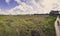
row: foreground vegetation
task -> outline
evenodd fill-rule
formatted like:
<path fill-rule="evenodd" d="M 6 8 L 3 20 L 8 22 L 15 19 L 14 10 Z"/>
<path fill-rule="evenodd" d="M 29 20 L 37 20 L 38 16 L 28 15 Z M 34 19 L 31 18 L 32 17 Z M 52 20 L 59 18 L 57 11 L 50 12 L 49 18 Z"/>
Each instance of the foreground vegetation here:
<path fill-rule="evenodd" d="M 55 18 L 53 17 L 46 16 L 48 17 L 44 16 L 0 16 L 0 36 L 56 36 L 55 33 L 54 24 Z"/>

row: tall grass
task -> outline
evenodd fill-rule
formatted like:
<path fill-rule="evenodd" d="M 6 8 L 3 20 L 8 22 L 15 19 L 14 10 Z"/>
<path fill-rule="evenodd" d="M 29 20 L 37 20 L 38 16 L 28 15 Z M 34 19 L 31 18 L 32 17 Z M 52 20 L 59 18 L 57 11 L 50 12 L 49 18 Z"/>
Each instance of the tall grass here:
<path fill-rule="evenodd" d="M 0 36 L 56 36 L 55 34 L 54 23 L 55 19 L 56 18 L 52 17 L 47 16 L 49 17 L 41 16 L 0 16 Z"/>

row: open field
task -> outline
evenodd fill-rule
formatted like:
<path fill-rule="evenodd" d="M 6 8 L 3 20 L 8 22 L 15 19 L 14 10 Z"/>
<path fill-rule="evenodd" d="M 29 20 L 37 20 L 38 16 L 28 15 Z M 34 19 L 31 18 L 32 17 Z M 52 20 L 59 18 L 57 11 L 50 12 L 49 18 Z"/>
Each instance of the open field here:
<path fill-rule="evenodd" d="M 45 16 L 31 15 L 27 15 L 23 16 L 25 15 L 15 16 L 5 16 L 1 15 L 0 18 L 0 36 L 57 36 L 55 34 L 54 23 L 56 18 L 55 17 Z"/>

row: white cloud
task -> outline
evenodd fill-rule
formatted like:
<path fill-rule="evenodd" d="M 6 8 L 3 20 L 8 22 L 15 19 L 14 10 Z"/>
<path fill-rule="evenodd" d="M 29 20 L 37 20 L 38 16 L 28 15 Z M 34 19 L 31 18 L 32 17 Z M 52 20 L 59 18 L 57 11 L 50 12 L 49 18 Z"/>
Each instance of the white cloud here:
<path fill-rule="evenodd" d="M 23 2 L 20 0 L 14 0 L 19 4 L 21 4 L 13 8 L 8 11 L 9 13 L 9 14 L 13 15 L 20 14 L 32 14 L 36 13 L 39 14 L 44 13 L 42 14 L 49 13 L 50 10 L 60 10 L 60 2 L 57 0 L 29 0 L 25 2 Z"/>
<path fill-rule="evenodd" d="M 13 14 L 14 13 L 14 14 L 34 14 L 34 13 L 43 13 L 43 12 L 45 13 L 44 10 L 42 7 L 40 7 L 40 4 L 39 4 L 40 2 L 38 2 L 38 5 L 35 0 L 30 0 L 30 1 L 28 1 L 26 3 L 25 2 L 22 2 L 18 0 L 14 0 L 18 2 L 18 4 L 20 4 L 20 5 L 15 7 L 15 8 L 13 8 L 13 9 L 9 10 L 10 13 Z M 41 5 L 42 5 L 42 4 Z"/>
<path fill-rule="evenodd" d="M 8 5 L 10 2 L 10 0 L 5 0 L 5 1 Z"/>
<path fill-rule="evenodd" d="M 55 4 L 56 2 L 56 0 L 29 0 L 26 2 L 21 2 L 21 0 L 14 0 L 19 4 L 21 5 L 17 6 L 14 8 L 10 10 L 9 10 L 12 15 L 13 13 L 16 14 L 32 14 L 37 13 L 38 14 L 45 13 L 49 13 L 49 11 L 54 7 L 52 6 L 54 2 Z"/>
<path fill-rule="evenodd" d="M 1 9 L 0 10 L 0 15 L 9 15 L 9 12 L 5 11 Z"/>
<path fill-rule="evenodd" d="M 19 4 L 22 2 L 19 0 L 14 0 Z"/>
<path fill-rule="evenodd" d="M 32 7 L 27 5 L 24 3 L 22 3 L 22 5 L 17 6 L 14 8 L 8 11 L 12 14 L 14 13 L 15 14 L 32 14 L 36 12 L 37 11 L 34 11 Z"/>

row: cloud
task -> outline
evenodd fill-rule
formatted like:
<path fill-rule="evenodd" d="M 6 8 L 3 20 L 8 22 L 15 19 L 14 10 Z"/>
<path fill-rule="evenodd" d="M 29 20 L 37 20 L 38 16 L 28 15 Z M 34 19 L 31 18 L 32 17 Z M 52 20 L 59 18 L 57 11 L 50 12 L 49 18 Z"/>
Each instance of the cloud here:
<path fill-rule="evenodd" d="M 14 0 L 19 4 L 22 2 L 19 0 Z"/>
<path fill-rule="evenodd" d="M 35 10 L 30 6 L 29 6 L 24 3 L 22 3 L 22 5 L 17 6 L 14 8 L 9 10 L 10 13 L 14 15 L 15 14 L 32 14 L 36 12 L 37 11 L 33 11 Z"/>
<path fill-rule="evenodd" d="M 10 0 L 5 0 L 5 1 L 8 5 L 10 2 Z"/>
<path fill-rule="evenodd" d="M 41 3 L 42 7 L 40 7 L 40 5 L 36 3 L 36 1 L 35 0 L 31 1 L 33 0 L 29 0 L 25 2 L 23 2 L 18 0 L 14 0 L 19 4 L 21 5 L 15 7 L 15 8 L 10 9 L 9 12 L 12 14 L 31 14 L 38 13 L 36 14 L 41 13 L 45 10 L 42 9 L 43 5 Z"/>
<path fill-rule="evenodd" d="M 23 14 L 36 14 L 34 13 L 38 14 L 42 14 L 43 12 L 43 14 L 48 13 L 52 10 L 60 10 L 60 2 L 57 0 L 22 0 L 24 1 L 19 0 L 15 0 L 19 5 L 9 10 L 8 9 L 8 13 L 12 15 Z"/>
<path fill-rule="evenodd" d="M 10 13 L 4 10 L 0 9 L 0 15 L 9 15 Z"/>
<path fill-rule="evenodd" d="M 35 14 L 33 13 L 42 14 L 43 13 L 44 14 L 49 12 L 52 8 L 52 3 L 54 3 L 54 1 L 52 0 L 48 1 L 50 0 L 29 0 L 25 2 L 23 2 L 20 0 L 14 0 L 19 4 L 21 5 L 15 7 L 15 8 L 10 9 L 9 11 L 12 15 L 13 13 L 16 14 Z"/>

